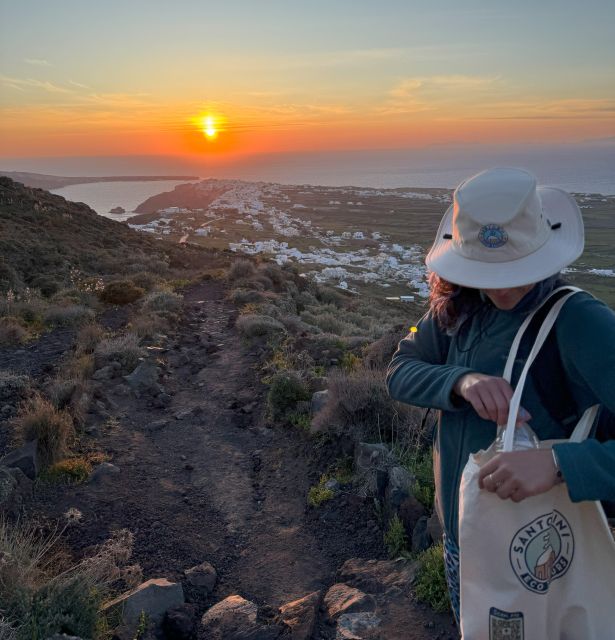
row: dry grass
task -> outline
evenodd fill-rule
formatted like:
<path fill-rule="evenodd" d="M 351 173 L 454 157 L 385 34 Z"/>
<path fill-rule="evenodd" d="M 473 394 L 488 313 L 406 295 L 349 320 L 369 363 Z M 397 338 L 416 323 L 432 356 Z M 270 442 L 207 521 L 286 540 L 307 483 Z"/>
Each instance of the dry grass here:
<path fill-rule="evenodd" d="M 407 329 L 402 325 L 397 325 L 382 336 L 382 337 L 368 345 L 364 349 L 364 362 L 366 366 L 378 369 L 385 369 L 391 360 L 393 355 L 396 350 L 401 339 L 407 335 Z"/>
<path fill-rule="evenodd" d="M 152 313 L 147 315 L 139 315 L 132 319 L 128 326 L 129 330 L 140 338 L 154 339 L 157 335 L 166 333 L 170 329 L 169 321 L 156 313 Z"/>
<path fill-rule="evenodd" d="M 253 262 L 247 259 L 242 258 L 233 262 L 228 271 L 228 279 L 230 282 L 234 282 L 238 280 L 251 279 L 256 273 L 256 269 Z"/>
<path fill-rule="evenodd" d="M 161 290 L 152 292 L 145 297 L 143 301 L 143 309 L 147 311 L 177 313 L 181 311 L 183 304 L 183 296 L 174 292 Z"/>
<path fill-rule="evenodd" d="M 85 325 L 79 329 L 75 342 L 75 351 L 77 355 L 89 354 L 94 353 L 96 347 L 104 335 L 104 330 L 97 323 L 91 323 Z"/>
<path fill-rule="evenodd" d="M 28 338 L 28 331 L 23 327 L 18 319 L 12 316 L 8 316 L 0 318 L 0 346 L 7 346 L 21 344 Z"/>
<path fill-rule="evenodd" d="M 39 394 L 36 394 L 23 403 L 13 423 L 17 439 L 21 442 L 37 440 L 38 453 L 42 466 L 46 467 L 64 458 L 69 450 L 69 445 L 75 435 L 73 420 L 69 413 L 64 410 L 59 410 L 48 400 Z"/>
<path fill-rule="evenodd" d="M 349 373 L 345 373 L 338 370 L 331 373 L 329 377 L 329 391 L 327 405 L 314 417 L 313 424 L 318 431 L 327 431 L 338 435 L 347 434 L 356 440 L 393 442 L 403 447 L 422 423 L 420 411 L 409 406 L 393 401 L 388 394 L 383 373 L 376 370 L 360 367 Z"/>
<path fill-rule="evenodd" d="M 277 320 L 269 316 L 261 315 L 243 315 L 238 318 L 236 325 L 239 331 L 245 338 L 252 338 L 275 335 L 285 332 L 285 328 L 283 324 Z"/>

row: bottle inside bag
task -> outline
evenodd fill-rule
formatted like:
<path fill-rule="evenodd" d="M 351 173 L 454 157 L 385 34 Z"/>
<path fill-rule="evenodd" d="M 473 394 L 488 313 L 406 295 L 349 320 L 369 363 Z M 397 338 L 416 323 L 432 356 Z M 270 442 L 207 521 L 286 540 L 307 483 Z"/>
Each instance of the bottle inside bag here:
<path fill-rule="evenodd" d="M 522 422 L 516 426 L 513 441 L 513 451 L 520 450 L 534 449 L 539 448 L 539 440 L 534 432 L 527 422 Z M 498 425 L 497 435 L 494 444 L 495 451 L 502 451 L 504 444 L 504 434 L 506 425 Z"/>

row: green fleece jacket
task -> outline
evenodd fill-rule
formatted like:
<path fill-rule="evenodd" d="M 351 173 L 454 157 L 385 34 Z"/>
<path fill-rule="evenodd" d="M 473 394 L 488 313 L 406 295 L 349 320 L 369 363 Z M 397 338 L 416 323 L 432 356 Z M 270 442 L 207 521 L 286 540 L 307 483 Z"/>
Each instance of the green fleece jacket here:
<path fill-rule="evenodd" d="M 440 410 L 434 441 L 434 465 L 436 488 L 436 505 L 448 536 L 457 541 L 458 499 L 460 477 L 469 455 L 489 446 L 496 436 L 496 424 L 481 418 L 469 403 L 452 392 L 459 377 L 471 371 L 501 377 L 513 337 L 526 316 L 540 301 L 534 288 L 510 311 L 499 310 L 487 300 L 481 309 L 468 320 L 464 332 L 449 334 L 439 328 L 431 313 L 427 313 L 417 325 L 418 331 L 403 339 L 388 368 L 387 383 L 389 393 L 394 399 L 420 407 L 432 407 Z M 615 313 L 602 302 L 583 292 L 574 295 L 566 302 L 556 322 L 557 341 L 567 380 L 579 412 L 599 402 L 615 413 Z M 615 439 L 601 443 L 591 438 L 582 443 L 562 443 L 554 447 L 572 500 L 615 500 Z M 554 421 L 542 404 L 529 375 L 520 404 L 532 414 L 530 425 L 540 439 L 568 438 L 574 425 L 566 427 Z M 517 359 L 512 376 L 513 388 L 523 366 L 523 360 Z"/>

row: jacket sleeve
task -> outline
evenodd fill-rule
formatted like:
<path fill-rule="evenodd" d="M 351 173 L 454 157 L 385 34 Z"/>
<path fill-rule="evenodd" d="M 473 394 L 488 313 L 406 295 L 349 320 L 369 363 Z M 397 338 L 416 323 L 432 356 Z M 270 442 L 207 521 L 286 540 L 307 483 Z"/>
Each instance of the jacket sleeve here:
<path fill-rule="evenodd" d="M 562 361 L 571 381 L 586 390 L 589 404 L 599 403 L 615 414 L 615 313 L 605 304 L 584 294 L 577 294 L 567 302 L 557 323 L 557 337 Z M 603 443 L 591 438 L 581 443 L 561 443 L 554 447 L 572 501 L 591 500 L 615 500 L 615 433 L 609 433 Z"/>
<path fill-rule="evenodd" d="M 446 363 L 451 338 L 439 329 L 434 318 L 428 313 L 417 323 L 417 331 L 402 339 L 387 369 L 386 382 L 390 396 L 396 400 L 417 406 L 453 411 L 468 406 L 464 399 L 452 397 L 453 386 L 461 376 L 474 370 Z"/>

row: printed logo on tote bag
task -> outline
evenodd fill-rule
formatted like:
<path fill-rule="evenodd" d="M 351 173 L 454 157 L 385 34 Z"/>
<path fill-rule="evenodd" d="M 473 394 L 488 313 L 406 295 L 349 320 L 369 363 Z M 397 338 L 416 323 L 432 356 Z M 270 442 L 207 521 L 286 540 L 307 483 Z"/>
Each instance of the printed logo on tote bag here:
<path fill-rule="evenodd" d="M 491 607 L 489 614 L 489 622 L 490 640 L 524 640 L 524 621 L 522 612 L 514 612 L 510 613 Z"/>
<path fill-rule="evenodd" d="M 517 531 L 512 540 L 510 548 L 510 561 L 515 573 L 523 585 L 529 590 L 535 593 L 547 593 L 551 582 L 563 576 L 569 568 L 574 554 L 574 538 L 570 525 L 564 516 L 559 511 L 555 510 L 538 517 Z"/>

